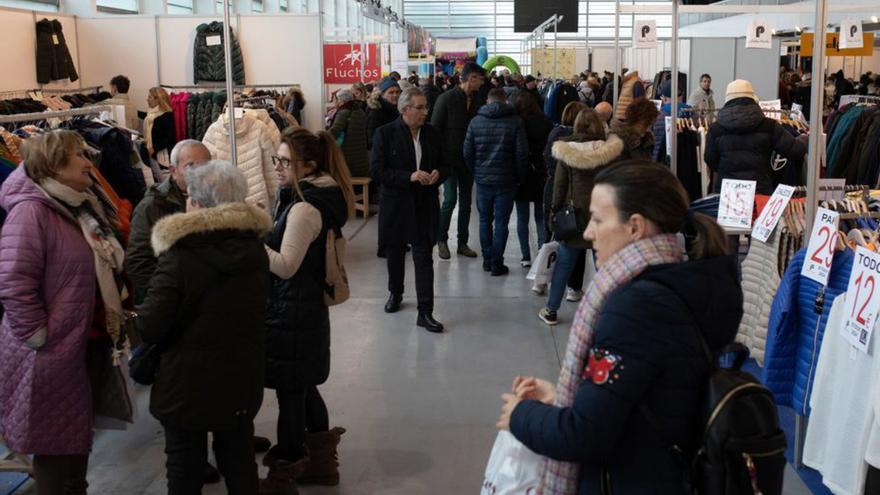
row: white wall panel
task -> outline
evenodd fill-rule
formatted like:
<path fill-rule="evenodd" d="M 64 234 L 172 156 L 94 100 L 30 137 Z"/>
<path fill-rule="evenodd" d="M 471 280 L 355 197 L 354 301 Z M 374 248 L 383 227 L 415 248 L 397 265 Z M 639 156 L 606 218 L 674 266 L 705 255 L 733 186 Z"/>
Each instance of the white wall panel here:
<path fill-rule="evenodd" d="M 690 53 L 690 64 L 693 69 L 688 81 L 690 96 L 699 86 L 699 79 L 700 75 L 707 73 L 712 76 L 712 86 L 715 92 L 715 100 L 717 107 L 723 105 L 726 86 L 735 79 L 736 40 L 732 38 L 702 38 L 693 40 Z"/>
<path fill-rule="evenodd" d="M 158 23 L 158 40 L 160 55 L 159 64 L 161 83 L 168 85 L 192 85 L 194 80 L 193 63 L 194 44 L 196 28 L 200 24 L 223 20 L 218 16 L 161 16 Z M 234 16 L 231 20 L 234 34 L 241 44 L 240 38 L 237 31 Z M 248 77 L 247 82 L 251 82 Z"/>
<path fill-rule="evenodd" d="M 5 70 L 0 78 L 0 91 L 10 91 L 36 88 L 40 86 L 36 78 L 36 39 L 35 16 L 32 12 L 8 9 L 0 9 L 0 44 L 3 48 L 3 57 Z M 65 39 L 77 72 L 81 74 L 78 62 L 76 23 L 75 19 L 70 16 L 38 12 L 36 16 L 36 21 L 46 18 L 52 20 L 57 19 L 61 22 Z M 72 83 L 68 80 L 63 80 L 43 85 L 42 88 L 81 88 L 79 80 Z"/>
<path fill-rule="evenodd" d="M 778 98 L 778 81 L 781 39 L 774 37 L 771 49 L 745 49 L 745 38 L 737 38 L 736 43 L 736 78 L 749 80 L 753 85 L 758 97 L 762 100 L 771 100 Z"/>

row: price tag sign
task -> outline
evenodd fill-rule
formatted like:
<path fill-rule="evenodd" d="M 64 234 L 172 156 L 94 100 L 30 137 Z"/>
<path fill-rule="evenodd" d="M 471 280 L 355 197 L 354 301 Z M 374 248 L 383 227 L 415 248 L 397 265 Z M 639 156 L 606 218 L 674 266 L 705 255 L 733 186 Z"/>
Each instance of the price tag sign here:
<path fill-rule="evenodd" d="M 222 44 L 222 39 L 220 35 L 211 35 L 213 36 L 208 36 L 205 38 L 207 47 L 208 46 L 217 46 Z"/>
<path fill-rule="evenodd" d="M 880 281 L 880 254 L 868 250 L 859 245 L 856 250 L 854 262 L 846 294 L 847 320 L 841 330 L 843 337 L 852 345 L 861 352 L 867 353 L 868 346 L 877 317 L 880 310 Z"/>
<path fill-rule="evenodd" d="M 819 207 L 813 225 L 813 229 L 809 242 L 801 275 L 811 279 L 821 284 L 826 285 L 833 259 L 834 248 L 838 231 L 839 213 Z"/>
<path fill-rule="evenodd" d="M 757 219 L 752 231 L 752 237 L 762 242 L 766 243 L 779 221 L 793 195 L 795 188 L 791 186 L 779 184 L 768 202 Z"/>
<path fill-rule="evenodd" d="M 59 45 L 60 43 L 60 41 L 56 33 L 52 35 L 52 40 L 54 45 Z"/>
<path fill-rule="evenodd" d="M 717 220 L 719 224 L 724 227 L 750 229 L 752 225 L 752 215 L 754 208 L 754 199 L 756 188 L 756 181 L 748 181 L 727 179 L 723 179 L 720 196 L 720 202 Z"/>
<path fill-rule="evenodd" d="M 240 107 L 234 107 L 234 118 L 237 120 L 241 119 L 244 117 L 245 111 L 244 113 L 244 108 Z"/>

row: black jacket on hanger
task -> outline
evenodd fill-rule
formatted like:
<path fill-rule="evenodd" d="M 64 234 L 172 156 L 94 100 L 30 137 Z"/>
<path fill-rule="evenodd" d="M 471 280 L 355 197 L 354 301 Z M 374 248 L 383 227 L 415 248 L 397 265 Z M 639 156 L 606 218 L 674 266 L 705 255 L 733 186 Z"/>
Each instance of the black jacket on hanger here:
<path fill-rule="evenodd" d="M 196 29 L 196 36 L 194 46 L 194 83 L 197 84 L 201 81 L 225 82 L 225 56 L 223 40 L 224 30 L 222 22 L 216 21 L 209 24 L 201 24 Z M 230 33 L 232 43 L 231 47 L 232 73 L 234 84 L 245 85 L 245 74 L 242 53 L 238 42 L 234 34 Z"/>
<path fill-rule="evenodd" d="M 38 83 L 45 84 L 55 80 L 68 79 L 72 82 L 79 78 L 66 43 L 60 21 L 44 19 L 36 23 L 37 52 L 36 56 L 37 78 Z"/>

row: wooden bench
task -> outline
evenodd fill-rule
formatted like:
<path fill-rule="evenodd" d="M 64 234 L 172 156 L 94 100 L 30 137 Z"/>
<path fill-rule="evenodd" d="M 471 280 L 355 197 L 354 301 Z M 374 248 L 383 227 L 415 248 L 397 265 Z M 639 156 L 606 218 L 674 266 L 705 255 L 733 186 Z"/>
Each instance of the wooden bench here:
<path fill-rule="evenodd" d="M 356 212 L 361 211 L 365 222 L 370 217 L 370 206 L 369 191 L 371 182 L 371 178 L 367 177 L 352 177 L 352 183 L 355 195 L 354 194 L 355 208 Z M 357 191 L 359 187 L 361 191 Z"/>

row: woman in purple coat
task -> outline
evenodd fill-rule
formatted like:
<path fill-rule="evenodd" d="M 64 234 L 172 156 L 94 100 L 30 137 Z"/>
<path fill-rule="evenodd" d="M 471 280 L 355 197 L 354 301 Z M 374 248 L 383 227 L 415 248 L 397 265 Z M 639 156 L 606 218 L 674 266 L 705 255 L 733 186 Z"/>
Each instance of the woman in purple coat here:
<path fill-rule="evenodd" d="M 0 205 L 8 214 L 0 236 L 0 301 L 6 309 L 0 331 L 0 429 L 8 448 L 17 453 L 34 455 L 34 474 L 38 494 L 85 494 L 88 457 L 92 442 L 93 408 L 86 362 L 87 344 L 96 319 L 112 335 L 119 335 L 122 318 L 120 283 L 123 251 L 114 234 L 114 210 L 94 184 L 90 173 L 93 166 L 86 156 L 83 140 L 72 131 L 55 131 L 26 140 L 23 152 L 24 162 L 10 175 L 0 190 Z M 101 310 L 95 319 L 96 299 Z"/>

